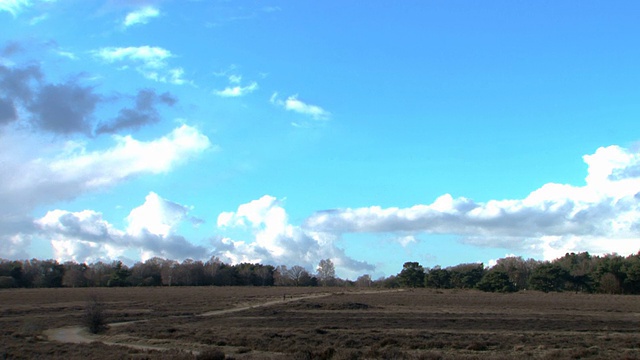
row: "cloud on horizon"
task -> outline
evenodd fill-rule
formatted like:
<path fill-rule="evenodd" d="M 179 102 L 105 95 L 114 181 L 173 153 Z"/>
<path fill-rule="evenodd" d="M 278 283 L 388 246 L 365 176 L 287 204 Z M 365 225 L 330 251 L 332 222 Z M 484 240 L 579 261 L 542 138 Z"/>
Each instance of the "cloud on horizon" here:
<path fill-rule="evenodd" d="M 413 206 L 408 208 L 383 208 L 376 206 L 351 209 L 340 209 L 317 212 L 308 218 L 303 225 L 304 229 L 340 235 L 346 233 L 395 233 L 411 236 L 418 234 L 451 234 L 460 236 L 462 242 L 480 247 L 502 248 L 539 254 L 546 259 L 554 259 L 568 252 L 587 251 L 598 254 L 616 252 L 630 254 L 640 250 L 637 239 L 640 232 L 640 174 L 637 170 L 640 165 L 640 154 L 617 146 L 601 147 L 593 154 L 582 157 L 589 167 L 585 186 L 549 183 L 532 192 L 525 199 L 503 200 L 492 200 L 482 204 L 463 197 L 454 198 L 447 193 L 430 204 Z"/>
<path fill-rule="evenodd" d="M 250 231 L 250 240 L 236 240 L 226 237 L 219 237 L 212 240 L 215 255 L 230 263 L 255 262 L 276 265 L 299 265 L 313 271 L 320 260 L 330 258 L 334 263 L 341 273 L 354 278 L 364 272 L 370 272 L 375 269 L 373 265 L 348 257 L 343 250 L 335 246 L 336 237 L 328 233 L 320 233 L 304 229 L 289 223 L 288 216 L 280 201 L 268 194 L 259 199 L 240 205 L 236 212 L 223 212 L 218 217 L 217 224 L 219 229 L 238 229 Z"/>
<path fill-rule="evenodd" d="M 44 148 L 38 145 L 38 140 L 19 132 L 0 131 L 0 163 L 2 167 L 0 174 L 0 196 L 3 200 L 0 204 L 0 242 L 4 243 L 3 254 L 17 254 L 24 250 L 19 248 L 29 244 L 28 238 L 35 230 L 31 213 L 37 207 L 65 200 L 71 200 L 85 193 L 113 186 L 128 179 L 145 174 L 158 174 L 170 172 L 177 166 L 212 147 L 209 139 L 193 127 L 182 125 L 166 135 L 150 141 L 139 141 L 130 136 L 113 136 L 114 145 L 104 150 L 88 151 L 84 143 L 71 140 Z"/>
<path fill-rule="evenodd" d="M 207 249 L 192 244 L 183 237 L 175 234 L 175 229 L 179 223 L 187 218 L 189 208 L 167 200 L 152 192 L 147 195 L 144 204 L 132 210 L 127 218 L 129 226 L 124 230 L 116 229 L 113 225 L 104 220 L 101 213 L 90 210 L 71 212 L 60 210 L 49 211 L 45 216 L 35 221 L 41 231 L 40 236 L 50 239 L 55 258 L 59 261 L 94 262 L 126 257 L 127 252 L 133 250 L 137 251 L 142 261 L 155 257 L 183 260 L 187 258 L 198 258 L 207 254 Z"/>
<path fill-rule="evenodd" d="M 368 207 L 317 212 L 306 219 L 302 225 L 291 224 L 282 202 L 269 194 L 239 206 L 235 211 L 221 212 L 217 218 L 217 226 L 209 246 L 195 245 L 176 231 L 185 222 L 197 225 L 202 221 L 188 216 L 190 208 L 149 193 L 143 205 L 132 210 L 127 218 L 128 228 L 118 229 L 103 219 L 100 212 L 93 210 L 74 212 L 54 209 L 35 222 L 39 235 L 50 238 L 56 257 L 62 260 L 88 261 L 121 257 L 126 253 L 135 250 L 143 260 L 156 256 L 174 259 L 205 259 L 215 255 L 227 263 L 256 262 L 275 265 L 300 265 L 312 270 L 321 259 L 331 258 L 342 276 L 352 277 L 375 271 L 374 265 L 349 257 L 337 244 L 345 233 L 381 233 L 390 235 L 386 240 L 404 246 L 429 240 L 427 234 L 451 234 L 459 236 L 459 241 L 472 246 L 507 249 L 514 253 L 538 254 L 548 261 L 569 252 L 589 251 L 594 254 L 617 253 L 630 254 L 638 251 L 637 236 L 640 229 L 640 181 L 637 171 L 640 155 L 618 146 L 610 146 L 583 157 L 588 166 L 586 185 L 578 186 L 549 183 L 530 193 L 526 198 L 517 200 L 492 200 L 484 203 L 445 194 L 430 204 L 401 208 Z M 10 254 L 19 254 L 31 239 L 32 234 L 7 234 L 3 237 L 3 249 Z M 151 166 L 143 171 L 162 171 L 162 166 L 155 168 L 144 158 L 130 163 Z M 125 170 L 123 174 L 107 172 L 116 182 L 134 172 Z M 85 154 L 90 158 L 96 158 L 95 163 L 105 163 L 100 156 Z M 83 176 L 75 175 L 85 187 L 89 186 Z M 197 138 L 202 136 L 187 128 L 186 132 Z M 110 182 L 93 179 L 99 187 Z M 178 143 L 189 144 L 188 137 L 177 136 L 183 140 Z M 95 170 L 74 172 L 92 174 Z M 85 164 L 94 161 L 76 161 Z"/>

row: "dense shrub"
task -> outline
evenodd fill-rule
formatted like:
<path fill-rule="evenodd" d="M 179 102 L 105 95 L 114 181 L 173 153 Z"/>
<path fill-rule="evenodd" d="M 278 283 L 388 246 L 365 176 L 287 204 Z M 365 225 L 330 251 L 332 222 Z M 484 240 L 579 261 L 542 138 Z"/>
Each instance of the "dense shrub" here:
<path fill-rule="evenodd" d="M 196 360 L 224 360 L 226 356 L 225 357 L 225 353 L 218 349 L 211 349 L 204 351 L 199 354 L 196 356 Z"/>
<path fill-rule="evenodd" d="M 512 292 L 516 291 L 515 285 L 511 282 L 507 273 L 502 271 L 491 271 L 486 273 L 480 282 L 475 286 L 480 290 L 487 292 Z"/>
<path fill-rule="evenodd" d="M 86 305 L 85 309 L 84 318 L 84 324 L 88 329 L 91 333 L 96 334 L 100 333 L 104 331 L 108 328 L 106 321 L 104 305 L 98 298 L 96 295 L 91 295 Z"/>

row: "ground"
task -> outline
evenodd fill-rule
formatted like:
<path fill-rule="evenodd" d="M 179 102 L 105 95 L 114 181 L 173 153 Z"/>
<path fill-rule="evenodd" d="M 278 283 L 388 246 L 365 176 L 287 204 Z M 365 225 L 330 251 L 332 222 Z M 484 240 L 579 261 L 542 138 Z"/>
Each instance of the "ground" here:
<path fill-rule="evenodd" d="M 164 287 L 158 288 L 22 289 L 0 290 L 0 337 L 0 358 L 115 358 L 206 358 L 216 351 L 236 359 L 505 359 L 519 358 L 550 359 L 640 359 L 640 298 L 631 296 L 527 292 L 498 294 L 475 291 L 419 289 L 398 291 L 361 289 L 257 287 Z M 103 335 L 91 335 L 80 326 L 87 301 L 92 296 L 103 302 L 110 327 Z"/>

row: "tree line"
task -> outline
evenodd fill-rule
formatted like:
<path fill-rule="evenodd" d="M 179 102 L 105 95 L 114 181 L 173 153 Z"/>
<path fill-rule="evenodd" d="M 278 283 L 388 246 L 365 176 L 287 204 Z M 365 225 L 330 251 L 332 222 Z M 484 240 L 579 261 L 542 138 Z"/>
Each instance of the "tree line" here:
<path fill-rule="evenodd" d="M 538 261 L 531 259 L 526 260 L 521 257 L 508 257 L 499 259 L 494 266 L 486 269 L 482 263 L 462 264 L 446 268 L 436 267 L 430 269 L 424 268 L 417 262 L 406 262 L 398 275 L 384 280 L 387 286 L 422 287 L 441 289 L 459 288 L 464 289 L 477 289 L 489 292 L 514 292 L 527 289 L 548 292 L 570 291 L 592 293 L 625 294 L 640 294 L 640 252 L 626 257 L 615 254 L 600 256 L 593 256 L 586 252 L 580 253 L 568 253 L 564 256 L 552 261 Z"/>
<path fill-rule="evenodd" d="M 71 262 L 59 263 L 55 260 L 26 260 L 22 261 L 0 260 L 0 288 L 152 286 L 345 286 L 394 288 L 399 287 L 447 289 L 477 289 L 490 292 L 512 292 L 524 290 L 553 291 L 569 291 L 593 293 L 626 294 L 640 294 L 640 252 L 626 257 L 615 254 L 596 256 L 584 253 L 567 253 L 564 257 L 551 261 L 540 261 L 518 257 L 500 258 L 493 267 L 486 267 L 481 263 L 469 263 L 443 268 L 439 266 L 425 268 L 417 262 L 406 262 L 398 274 L 373 280 L 370 275 L 364 274 L 355 280 L 341 279 L 335 276 L 335 267 L 331 259 L 321 260 L 313 273 L 299 264 L 291 267 L 244 263 L 232 265 L 224 263 L 215 257 L 205 262 L 188 259 L 182 262 L 155 257 L 129 267 L 119 261 L 88 264 Z"/>
<path fill-rule="evenodd" d="M 301 266 L 288 267 L 283 265 L 276 267 L 268 265 L 244 263 L 233 265 L 226 264 L 217 258 L 213 258 L 205 262 L 188 259 L 181 262 L 156 257 L 129 267 L 118 260 L 110 263 L 98 262 L 90 264 L 71 262 L 60 263 L 55 260 L 41 260 L 35 259 L 20 261 L 0 260 L 0 288 L 76 287 L 110 287 L 133 286 L 317 286 L 328 286 L 339 285 L 342 280 L 335 277 L 335 266 L 330 259 L 321 260 L 314 274 Z"/>

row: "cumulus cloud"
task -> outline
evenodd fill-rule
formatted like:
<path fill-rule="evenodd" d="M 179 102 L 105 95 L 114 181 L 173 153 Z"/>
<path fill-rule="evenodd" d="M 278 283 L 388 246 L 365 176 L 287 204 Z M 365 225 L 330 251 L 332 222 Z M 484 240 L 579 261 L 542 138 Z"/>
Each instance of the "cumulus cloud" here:
<path fill-rule="evenodd" d="M 35 222 L 41 231 L 40 236 L 52 239 L 51 243 L 56 259 L 60 261 L 93 262 L 100 260 L 109 260 L 125 256 L 127 251 L 137 251 L 142 262 L 155 256 L 182 260 L 188 258 L 207 258 L 207 249 L 189 242 L 183 237 L 175 233 L 177 226 L 184 220 L 188 220 L 188 207 L 167 200 L 152 192 L 147 195 L 144 204 L 132 210 L 127 218 L 129 224 L 128 228 L 123 230 L 117 229 L 103 218 L 101 213 L 91 210 L 72 212 L 61 210 L 52 210 Z"/>
<path fill-rule="evenodd" d="M 355 260 L 347 256 L 342 249 L 337 248 L 334 243 L 337 239 L 333 234 L 308 231 L 289 223 L 287 213 L 279 200 L 267 194 L 261 198 L 239 206 L 235 212 L 224 212 L 219 215 L 217 223 L 220 229 L 230 228 L 246 229 L 251 232 L 250 241 L 236 240 L 226 237 L 222 237 L 212 240 L 215 249 L 214 254 L 224 260 L 232 263 L 249 262 L 257 262 L 276 265 L 285 264 L 297 264 L 313 270 L 321 259 L 331 258 L 335 265 L 344 273 L 353 275 L 367 271 L 373 270 L 373 266 L 364 262 Z"/>
<path fill-rule="evenodd" d="M 84 193 L 115 185 L 127 179 L 145 174 L 156 174 L 169 172 L 179 165 L 211 147 L 209 139 L 194 128 L 187 125 L 182 125 L 166 135 L 150 141 L 139 141 L 130 136 L 113 136 L 114 145 L 104 150 L 88 151 L 85 144 L 81 142 L 67 141 L 62 145 L 53 145 L 43 148 L 38 140 L 21 133 L 8 131 L 0 132 L 0 208 L 0 241 L 8 241 L 6 237 L 21 233 L 28 234 L 33 232 L 31 213 L 36 207 L 62 200 L 71 200 Z"/>
<path fill-rule="evenodd" d="M 570 251 L 589 251 L 595 253 L 619 252 L 624 253 L 637 252 L 640 248 L 637 242 L 640 226 L 640 176 L 636 170 L 640 163 L 640 154 L 617 146 L 611 146 L 598 149 L 594 154 L 583 156 L 588 166 L 588 173 L 585 186 L 549 183 L 532 192 L 525 199 L 493 200 L 483 203 L 462 197 L 454 198 L 447 193 L 428 205 L 417 205 L 407 208 L 383 208 L 375 206 L 362 208 L 333 210 L 317 212 L 307 219 L 304 225 L 305 229 L 336 234 L 358 232 L 381 233 L 409 233 L 454 234 L 460 236 L 463 242 L 473 245 L 532 251 L 550 260 Z"/>
<path fill-rule="evenodd" d="M 125 18 L 123 23 L 125 27 L 129 27 L 138 24 L 147 24 L 150 19 L 160 16 L 160 11 L 156 7 L 150 6 L 146 6 L 141 8 L 127 14 Z"/>
<path fill-rule="evenodd" d="M 133 67 L 146 78 L 154 81 L 161 82 L 171 83 L 180 85 L 186 83 L 183 77 L 185 71 L 181 68 L 170 68 L 166 61 L 174 55 L 170 51 L 160 47 L 146 46 L 138 47 L 107 47 L 101 48 L 92 52 L 94 56 L 108 63 L 113 63 L 120 64 L 122 70 L 129 67 Z"/>
<path fill-rule="evenodd" d="M 162 198 L 155 193 L 151 192 L 147 196 L 143 205 L 137 208 L 133 209 L 127 219 L 129 223 L 128 232 L 137 235 L 146 231 L 152 234 L 160 236 L 166 236 L 170 235 L 173 229 L 185 218 L 189 211 L 188 207 L 179 204 Z"/>
<path fill-rule="evenodd" d="M 330 119 L 331 113 L 320 107 L 316 105 L 308 104 L 298 99 L 298 94 L 290 96 L 285 100 L 279 99 L 277 92 L 272 95 L 270 102 L 276 105 L 280 106 L 289 111 L 291 111 L 308 116 L 309 116 L 315 120 L 325 120 Z"/>
<path fill-rule="evenodd" d="M 125 108 L 120 110 L 118 116 L 110 122 L 101 124 L 96 128 L 96 133 L 116 133 L 123 129 L 137 129 L 144 125 L 158 122 L 160 119 L 160 115 L 155 105 L 163 105 L 172 106 L 178 101 L 171 93 L 156 94 L 154 90 L 146 89 L 139 91 L 136 97 L 134 108 Z"/>

